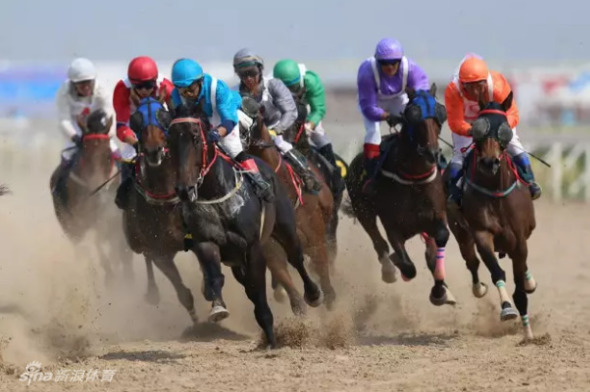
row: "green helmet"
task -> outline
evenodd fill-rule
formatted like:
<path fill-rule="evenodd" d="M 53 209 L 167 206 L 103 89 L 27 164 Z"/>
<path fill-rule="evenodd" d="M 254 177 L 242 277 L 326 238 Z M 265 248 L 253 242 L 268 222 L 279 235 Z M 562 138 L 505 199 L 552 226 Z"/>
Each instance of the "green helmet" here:
<path fill-rule="evenodd" d="M 298 64 L 293 60 L 288 59 L 284 59 L 276 63 L 273 70 L 273 76 L 276 78 L 281 80 L 288 87 L 300 82 L 301 75 L 300 74 L 300 70 Z"/>

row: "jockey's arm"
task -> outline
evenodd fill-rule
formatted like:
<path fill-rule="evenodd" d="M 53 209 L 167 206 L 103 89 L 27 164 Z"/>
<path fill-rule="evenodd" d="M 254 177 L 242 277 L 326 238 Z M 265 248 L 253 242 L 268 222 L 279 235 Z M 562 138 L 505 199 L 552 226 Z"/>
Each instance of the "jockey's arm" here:
<path fill-rule="evenodd" d="M 494 101 L 499 103 L 503 103 L 512 91 L 511 87 L 508 82 L 503 75 L 496 72 L 492 71 L 492 74 L 494 82 Z M 513 97 L 511 107 L 506 112 L 508 122 L 511 128 L 513 129 L 518 125 L 519 121 L 519 113 L 516 101 Z"/>
<path fill-rule="evenodd" d="M 445 91 L 445 105 L 447 113 L 448 124 L 452 132 L 462 136 L 469 136 L 468 134 L 472 126 L 464 120 L 464 107 L 463 100 L 459 92 L 453 82 L 450 82 Z"/>
<path fill-rule="evenodd" d="M 223 137 L 232 132 L 235 126 L 238 122 L 238 116 L 237 111 L 241 106 L 241 97 L 238 92 L 229 89 L 227 85 L 222 80 L 218 80 L 216 95 L 216 103 L 217 111 L 221 121 L 218 130 L 221 137 Z"/>
<path fill-rule="evenodd" d="M 364 117 L 371 121 L 378 122 L 387 118 L 389 114 L 377 105 L 377 85 L 376 85 L 371 65 L 368 61 L 365 61 L 359 68 L 357 79 L 358 98 L 361 111 Z"/>
<path fill-rule="evenodd" d="M 305 78 L 305 97 L 310 107 L 310 112 L 307 117 L 306 121 L 311 124 L 311 128 L 314 129 L 317 124 L 323 119 L 326 113 L 325 90 L 320 78 L 313 72 L 307 71 Z"/>
<path fill-rule="evenodd" d="M 116 133 L 119 140 L 129 144 L 129 142 L 137 141 L 136 135 L 129 126 L 130 110 L 130 92 L 123 82 L 120 80 L 115 89 L 113 95 L 113 105 L 116 116 Z"/>
<path fill-rule="evenodd" d="M 97 106 L 104 110 L 109 118 L 114 116 L 114 112 L 112 103 L 112 99 L 106 90 L 102 85 L 98 85 L 95 90 Z M 112 121 L 111 126 L 108 133 L 109 137 L 112 138 L 116 136 L 116 131 L 117 127 L 116 125 L 116 121 Z"/>
<path fill-rule="evenodd" d="M 297 118 L 298 113 L 296 104 L 292 94 L 286 86 L 281 80 L 272 78 L 268 83 L 269 92 L 273 99 L 274 103 L 281 113 L 281 118 L 274 130 L 281 134 L 292 126 Z"/>
<path fill-rule="evenodd" d="M 59 127 L 60 129 L 67 138 L 70 139 L 77 134 L 76 129 L 72 121 L 72 116 L 69 105 L 68 101 L 69 87 L 69 83 L 67 82 L 61 85 L 57 93 L 56 99 L 57 109 L 58 109 Z"/>
<path fill-rule="evenodd" d="M 175 89 L 173 83 L 169 80 L 170 79 L 164 78 L 159 87 L 160 91 L 165 91 L 164 100 L 166 104 L 171 101 L 171 98 L 173 90 Z"/>
<path fill-rule="evenodd" d="M 429 90 L 429 80 L 427 75 L 425 71 L 417 64 L 412 60 L 408 58 L 408 77 L 407 86 L 416 90 Z"/>

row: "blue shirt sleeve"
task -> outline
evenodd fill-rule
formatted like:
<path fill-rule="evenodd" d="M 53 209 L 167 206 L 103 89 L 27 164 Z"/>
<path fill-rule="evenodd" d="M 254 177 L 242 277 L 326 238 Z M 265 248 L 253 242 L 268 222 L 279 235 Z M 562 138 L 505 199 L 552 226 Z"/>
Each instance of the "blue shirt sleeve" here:
<path fill-rule="evenodd" d="M 220 118 L 221 124 L 223 126 L 230 132 L 238 122 L 238 116 L 237 111 L 241 105 L 241 97 L 238 92 L 231 90 L 224 81 L 218 79 L 216 95 L 216 101 L 217 111 Z"/>

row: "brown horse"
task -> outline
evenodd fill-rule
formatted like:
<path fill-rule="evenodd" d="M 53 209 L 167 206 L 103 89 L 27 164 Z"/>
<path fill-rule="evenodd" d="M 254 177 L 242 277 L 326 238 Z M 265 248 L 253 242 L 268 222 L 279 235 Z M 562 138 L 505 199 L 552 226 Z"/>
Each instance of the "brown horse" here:
<path fill-rule="evenodd" d="M 442 125 L 446 119 L 446 112 L 444 106 L 435 100 L 436 87 L 434 83 L 429 91 L 415 91 L 408 89 L 409 102 L 406 107 L 402 118 L 397 119 L 402 125 L 401 133 L 388 137 L 382 144 L 382 166 L 375 184 L 375 194 L 364 193 L 362 189 L 364 181 L 363 168 L 363 154 L 361 153 L 351 162 L 349 175 L 345 178 L 352 209 L 346 212 L 357 218 L 371 239 L 382 267 L 382 280 L 388 283 L 395 282 L 395 269 L 391 262 L 400 269 L 404 280 L 410 280 L 416 276 L 416 269 L 405 249 L 405 242 L 417 234 L 426 233 L 426 263 L 433 275 L 435 284 L 431 291 L 430 300 L 434 305 L 454 304 L 455 300 L 445 284 L 444 252 L 449 235 L 447 225 L 443 183 L 438 165 L 439 153 L 438 138 Z M 388 245 L 379 232 L 376 219 L 378 215 L 395 253 L 388 257 Z"/>
<path fill-rule="evenodd" d="M 451 229 L 460 247 L 461 253 L 472 275 L 473 293 L 476 297 L 483 297 L 487 291 L 485 284 L 479 281 L 478 270 L 480 262 L 475 252 L 474 245 L 490 272 L 492 279 L 498 290 L 501 304 L 501 320 L 510 320 L 519 316 L 512 307 L 505 285 L 506 274 L 499 264 L 495 252 L 508 255 L 512 261 L 515 286 L 513 298 L 522 320 L 526 340 L 533 337 L 527 310 L 528 302 L 527 295 L 535 291 L 536 283 L 527 266 L 527 241 L 536 225 L 533 203 L 528 189 L 519 177 L 506 148 L 512 137 L 512 131 L 507 122 L 505 111 L 512 105 L 512 94 L 501 104 L 493 102 L 488 104 L 480 103 L 481 110 L 478 118 L 472 125 L 474 148 L 467 156 L 463 181 L 465 190 L 460 211 L 454 203 L 450 203 L 448 212 Z"/>
<path fill-rule="evenodd" d="M 247 153 L 259 157 L 272 167 L 280 181 L 285 186 L 296 213 L 297 228 L 298 235 L 302 242 L 306 254 L 310 257 L 314 270 L 320 278 L 320 283 L 326 305 L 329 309 L 333 307 L 336 295 L 330 280 L 330 267 L 328 258 L 326 238 L 326 230 L 333 214 L 333 201 L 332 196 L 324 182 L 322 182 L 322 192 L 316 195 L 302 192 L 301 180 L 297 176 L 293 168 L 282 158 L 271 137 L 265 125 L 257 102 L 248 97 L 243 97 L 242 108 L 255 121 L 246 129 L 241 129 L 242 139 L 246 149 Z M 303 300 L 295 286 L 288 271 L 284 251 L 274 240 L 264 245 L 268 268 L 272 271 L 273 281 L 279 282 L 286 291 L 295 314 L 302 312 L 304 304 Z M 274 285 L 275 291 L 275 298 L 280 301 L 280 296 Z"/>
<path fill-rule="evenodd" d="M 183 225 L 180 200 L 175 193 L 176 177 L 175 167 L 167 149 L 167 130 L 171 117 L 163 105 L 163 97 L 159 100 L 149 97 L 136 102 L 137 110 L 130 119 L 130 126 L 139 136 L 139 154 L 133 188 L 129 193 L 123 215 L 123 227 L 128 244 L 133 251 L 144 256 L 148 277 L 148 286 L 146 298 L 151 304 L 159 303 L 159 292 L 154 279 L 152 262 L 170 280 L 181 303 L 186 309 L 194 325 L 198 323 L 192 292 L 184 284 L 174 261 L 174 257 L 179 251 L 191 250 L 196 254 L 205 277 L 203 288 L 205 298 L 213 303 L 208 317 L 209 321 L 216 322 L 229 316 L 221 292 L 224 282 L 220 264 L 215 262 L 214 250 L 203 244 L 196 244 L 185 240 L 186 231 Z"/>
<path fill-rule="evenodd" d="M 83 131 L 80 144 L 76 147 L 79 151 L 73 157 L 69 166 L 61 163 L 52 174 L 50 181 L 50 186 L 56 216 L 63 230 L 73 244 L 78 245 L 89 230 L 94 229 L 96 233 L 95 243 L 98 254 L 105 272 L 105 281 L 107 285 L 111 284 L 113 273 L 110 263 L 110 259 L 120 259 L 123 263 L 126 277 L 131 279 L 132 273 L 131 256 L 124 243 L 118 236 L 113 236 L 113 227 L 120 218 L 120 214 L 113 208 L 114 192 L 116 180 L 111 182 L 117 175 L 112 175 L 114 168 L 114 159 L 111 152 L 108 131 L 113 120 L 102 110 L 97 110 L 89 114 L 85 123 L 81 120 L 78 124 Z M 107 256 L 101 246 L 106 243 L 110 244 L 111 255 Z M 76 246 L 76 251 L 81 256 L 82 249 Z"/>

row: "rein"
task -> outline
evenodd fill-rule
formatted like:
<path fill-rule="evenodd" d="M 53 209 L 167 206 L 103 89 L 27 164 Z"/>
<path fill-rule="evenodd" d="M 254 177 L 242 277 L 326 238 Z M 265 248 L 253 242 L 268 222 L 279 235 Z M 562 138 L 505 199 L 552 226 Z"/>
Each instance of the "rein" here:
<path fill-rule="evenodd" d="M 465 179 L 466 184 L 473 188 L 475 190 L 487 196 L 495 198 L 503 198 L 507 196 L 514 191 L 520 183 L 527 185 L 520 177 L 511 159 L 510 160 L 505 151 L 500 155 L 500 160 L 506 159 L 507 164 L 510 172 L 514 174 L 516 179 L 514 181 L 509 187 L 504 190 L 497 190 L 493 191 L 486 188 L 475 183 L 472 179 L 475 177 L 475 173 L 477 161 L 477 156 L 478 150 L 474 148 L 473 154 L 471 176 L 466 176 Z M 498 111 L 496 111 L 502 113 L 504 112 Z"/>

